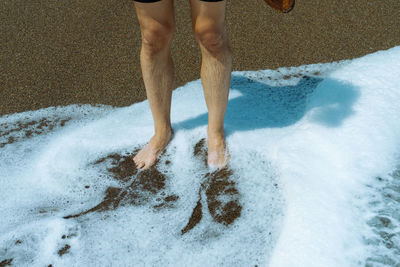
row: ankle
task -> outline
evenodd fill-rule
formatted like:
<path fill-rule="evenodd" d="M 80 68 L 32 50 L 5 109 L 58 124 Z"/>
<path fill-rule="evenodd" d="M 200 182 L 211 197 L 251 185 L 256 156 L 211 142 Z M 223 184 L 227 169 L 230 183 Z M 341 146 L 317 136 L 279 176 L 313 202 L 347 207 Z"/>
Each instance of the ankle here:
<path fill-rule="evenodd" d="M 154 136 L 155 138 L 160 140 L 163 139 L 167 138 L 172 136 L 173 131 L 171 127 L 163 127 L 165 128 L 157 129 L 156 130 Z"/>
<path fill-rule="evenodd" d="M 208 129 L 207 132 L 209 138 L 225 139 L 224 138 L 224 132 L 223 128 L 221 129 Z"/>
<path fill-rule="evenodd" d="M 225 142 L 224 135 L 223 131 L 211 132 L 213 131 L 208 131 L 208 134 L 207 143 L 209 147 L 218 147 L 222 145 L 224 145 Z"/>

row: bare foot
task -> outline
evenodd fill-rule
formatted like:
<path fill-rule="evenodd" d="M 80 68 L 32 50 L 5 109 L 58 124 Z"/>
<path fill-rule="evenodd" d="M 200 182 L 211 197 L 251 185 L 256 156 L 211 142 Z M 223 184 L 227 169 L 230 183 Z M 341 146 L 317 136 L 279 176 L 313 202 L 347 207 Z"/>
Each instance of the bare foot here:
<path fill-rule="evenodd" d="M 222 169 L 227 166 L 228 163 L 230 158 L 230 155 L 226 147 L 225 139 L 223 134 L 212 134 L 208 133 L 208 138 L 207 142 L 208 150 L 208 164 L 210 168 L 215 168 Z"/>
<path fill-rule="evenodd" d="M 149 168 L 155 164 L 158 158 L 168 144 L 172 138 L 173 133 L 172 130 L 163 135 L 155 135 L 150 139 L 149 143 L 140 150 L 133 159 L 136 165 L 137 169 L 145 170 Z"/>

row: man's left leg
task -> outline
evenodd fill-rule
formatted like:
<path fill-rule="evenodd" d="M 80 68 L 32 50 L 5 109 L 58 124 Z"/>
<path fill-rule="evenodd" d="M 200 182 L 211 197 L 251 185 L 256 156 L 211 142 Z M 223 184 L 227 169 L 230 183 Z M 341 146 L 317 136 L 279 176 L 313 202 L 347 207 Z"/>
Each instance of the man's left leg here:
<path fill-rule="evenodd" d="M 208 2 L 197 0 L 190 0 L 191 5 L 192 27 L 202 55 L 201 74 L 201 79 L 204 91 L 205 98 L 209 114 L 208 119 L 208 137 L 207 141 L 208 149 L 208 163 L 210 167 L 224 168 L 229 160 L 229 156 L 226 152 L 226 146 L 224 136 L 224 119 L 228 101 L 232 64 L 232 54 L 229 43 L 226 30 L 225 18 L 226 0 Z"/>

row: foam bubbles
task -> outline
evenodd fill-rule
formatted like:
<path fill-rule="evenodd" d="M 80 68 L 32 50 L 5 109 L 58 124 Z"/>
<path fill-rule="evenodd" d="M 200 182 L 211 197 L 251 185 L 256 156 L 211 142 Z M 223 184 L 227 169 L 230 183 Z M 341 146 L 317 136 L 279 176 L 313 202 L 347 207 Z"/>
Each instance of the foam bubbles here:
<path fill-rule="evenodd" d="M 359 266 L 394 266 L 399 263 L 400 223 L 397 207 L 399 203 L 399 176 L 397 170 L 400 134 L 399 80 L 396 75 L 400 70 L 400 48 L 395 48 L 350 61 L 259 71 L 233 72 L 226 124 L 227 143 L 231 154 L 229 169 L 212 173 L 205 167 L 207 114 L 200 81 L 194 81 L 174 91 L 171 111 L 175 137 L 155 167 L 145 171 L 136 171 L 131 158 L 152 134 L 153 125 L 147 101 L 123 108 L 99 107 L 73 105 L 9 115 L 0 118 L 0 263 L 21 266 L 144 266 Z"/>

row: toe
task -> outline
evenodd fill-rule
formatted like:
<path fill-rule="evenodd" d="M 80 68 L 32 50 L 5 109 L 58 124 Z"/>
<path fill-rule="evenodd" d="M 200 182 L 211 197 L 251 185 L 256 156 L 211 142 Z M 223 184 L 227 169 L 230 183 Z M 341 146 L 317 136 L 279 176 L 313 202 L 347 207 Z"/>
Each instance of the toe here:
<path fill-rule="evenodd" d="M 216 153 L 210 153 L 209 157 L 208 158 L 208 164 L 209 168 L 213 169 L 217 168 L 218 164 L 217 163 L 216 155 L 213 155 Z"/>
<path fill-rule="evenodd" d="M 137 165 L 136 168 L 138 169 L 142 169 L 145 165 L 145 163 L 144 162 L 140 162 L 135 165 Z"/>
<path fill-rule="evenodd" d="M 224 168 L 228 165 L 230 158 L 230 154 L 228 151 L 220 152 L 212 151 L 214 152 L 210 152 L 208 158 L 208 164 L 209 168 L 214 169 L 218 169 L 220 170 Z"/>
<path fill-rule="evenodd" d="M 131 159 L 137 164 L 139 163 L 139 154 L 137 154 Z"/>
<path fill-rule="evenodd" d="M 145 170 L 149 169 L 150 165 L 145 163 L 144 163 L 142 168 L 141 169 L 141 170 Z"/>

